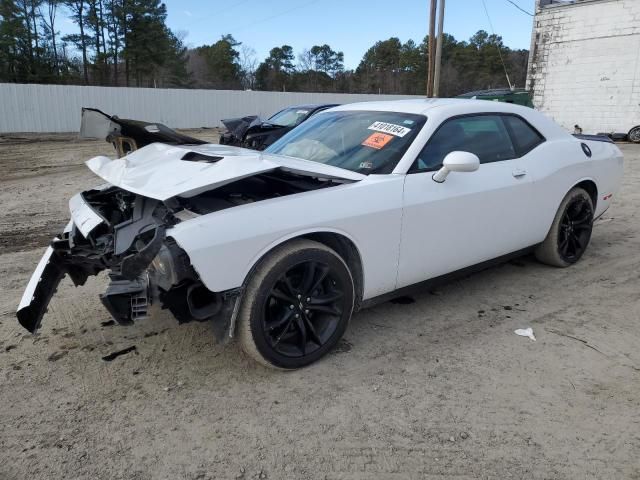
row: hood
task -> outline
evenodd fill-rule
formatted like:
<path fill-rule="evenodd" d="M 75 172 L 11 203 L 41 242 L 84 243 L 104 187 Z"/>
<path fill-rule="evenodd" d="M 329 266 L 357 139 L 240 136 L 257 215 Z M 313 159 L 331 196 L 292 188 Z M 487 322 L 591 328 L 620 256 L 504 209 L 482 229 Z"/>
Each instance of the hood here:
<path fill-rule="evenodd" d="M 155 142 L 177 145 L 184 144 L 204 144 L 208 142 L 179 133 L 159 123 L 152 123 L 138 120 L 122 119 L 116 116 L 111 116 L 95 108 L 82 108 L 81 119 L 80 138 L 95 138 L 104 139 L 111 142 L 117 137 L 129 137 L 135 141 L 138 149 Z"/>
<path fill-rule="evenodd" d="M 267 154 L 243 148 L 213 144 L 194 146 L 174 146 L 158 143 L 154 143 L 118 159 L 113 160 L 104 156 L 97 156 L 85 162 L 89 169 L 106 181 L 125 190 L 147 197 L 163 201 L 176 196 L 190 197 L 246 177 L 278 169 L 302 175 L 323 178 L 356 181 L 364 179 L 365 175 L 316 162 L 290 157 Z"/>

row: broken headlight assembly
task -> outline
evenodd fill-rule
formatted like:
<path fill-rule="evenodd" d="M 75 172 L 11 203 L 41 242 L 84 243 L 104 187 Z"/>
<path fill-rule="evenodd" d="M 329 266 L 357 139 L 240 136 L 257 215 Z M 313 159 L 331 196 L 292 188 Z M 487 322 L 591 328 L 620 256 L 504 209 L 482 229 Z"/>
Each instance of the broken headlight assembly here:
<path fill-rule="evenodd" d="M 175 285 L 186 279 L 195 277 L 195 273 L 190 266 L 188 258 L 185 252 L 178 247 L 172 240 L 168 239 L 160 248 L 157 254 L 152 261 L 148 270 L 154 284 L 163 290 L 168 291 Z"/>

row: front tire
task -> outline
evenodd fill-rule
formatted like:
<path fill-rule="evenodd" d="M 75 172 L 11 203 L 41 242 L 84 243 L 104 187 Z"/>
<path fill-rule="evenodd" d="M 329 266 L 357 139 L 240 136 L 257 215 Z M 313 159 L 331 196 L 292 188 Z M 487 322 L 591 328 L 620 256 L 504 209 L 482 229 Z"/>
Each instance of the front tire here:
<path fill-rule="evenodd" d="M 567 267 L 577 262 L 585 252 L 591 237 L 594 214 L 593 202 L 590 196 L 583 188 L 575 187 L 567 194 L 561 203 L 546 239 L 535 249 L 535 256 L 540 262 L 557 267 Z"/>
<path fill-rule="evenodd" d="M 352 276 L 344 260 L 334 251 L 321 243 L 299 238 L 279 247 L 265 257 L 256 268 L 248 282 L 237 319 L 240 345 L 247 354 L 263 365 L 283 369 L 301 368 L 318 360 L 333 348 L 345 332 L 353 311 L 355 294 Z"/>

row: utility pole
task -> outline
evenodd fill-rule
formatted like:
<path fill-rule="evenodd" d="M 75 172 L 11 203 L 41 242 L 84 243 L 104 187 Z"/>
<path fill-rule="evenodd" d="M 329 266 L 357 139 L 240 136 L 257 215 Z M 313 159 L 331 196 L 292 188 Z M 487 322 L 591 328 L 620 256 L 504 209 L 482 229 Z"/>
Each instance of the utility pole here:
<path fill-rule="evenodd" d="M 429 33 L 428 56 L 428 67 L 427 90 L 427 97 L 433 97 L 435 54 L 435 26 L 436 14 L 437 0 L 431 0 L 429 24 Z"/>
<path fill-rule="evenodd" d="M 436 51 L 435 62 L 434 76 L 433 97 L 439 97 L 439 86 L 440 82 L 441 62 L 442 53 L 443 35 L 443 28 L 445 9 L 445 0 L 440 0 L 439 8 L 438 29 L 438 35 Z"/>

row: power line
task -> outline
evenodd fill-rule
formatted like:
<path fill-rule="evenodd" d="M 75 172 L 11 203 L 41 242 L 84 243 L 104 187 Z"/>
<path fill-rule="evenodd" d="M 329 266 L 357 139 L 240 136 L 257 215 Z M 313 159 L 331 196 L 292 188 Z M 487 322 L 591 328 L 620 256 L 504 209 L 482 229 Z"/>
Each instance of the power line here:
<path fill-rule="evenodd" d="M 291 12 L 318 2 L 320 0 L 313 0 L 296 6 L 292 8 L 268 17 L 263 18 L 251 23 L 247 24 L 240 25 L 236 28 L 232 27 L 230 28 L 226 28 L 226 31 L 231 34 L 236 33 L 245 29 L 253 26 L 273 19 L 287 14 Z M 240 0 L 225 10 L 225 12 L 240 6 L 248 2 L 250 0 Z M 208 19 L 210 17 L 206 17 L 195 20 L 192 24 Z"/>
<path fill-rule="evenodd" d="M 507 2 L 511 4 L 519 10 L 524 13 L 528 15 L 533 17 L 535 15 L 527 11 L 518 5 L 518 4 L 511 0 L 506 0 Z"/>
<path fill-rule="evenodd" d="M 276 14 L 256 21 L 245 25 L 240 26 L 238 29 L 231 28 L 229 31 L 236 32 L 273 19 L 289 13 L 302 8 L 306 7 L 318 2 L 320 0 L 312 0 L 292 8 Z"/>
<path fill-rule="evenodd" d="M 502 53 L 499 44 L 496 44 L 500 60 L 502 64 L 508 84 L 511 90 L 513 89 L 507 70 L 506 65 L 503 59 Z M 483 6 L 493 35 L 495 36 L 495 31 L 491 20 L 489 14 L 486 4 L 485 0 L 482 0 Z"/>
<path fill-rule="evenodd" d="M 198 18 L 190 22 L 190 26 L 201 22 L 206 20 L 207 21 L 211 19 L 212 17 L 216 16 L 220 16 L 220 12 L 213 12 L 215 13 Z M 250 0 L 241 0 L 230 6 L 225 8 L 223 12 L 225 14 L 231 10 L 232 10 L 248 2 Z"/>

